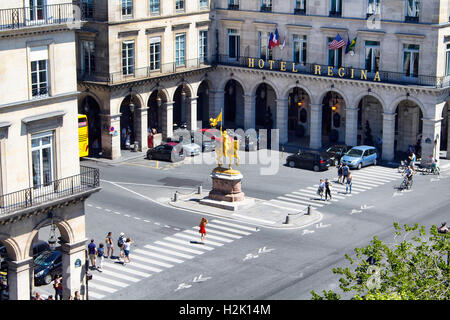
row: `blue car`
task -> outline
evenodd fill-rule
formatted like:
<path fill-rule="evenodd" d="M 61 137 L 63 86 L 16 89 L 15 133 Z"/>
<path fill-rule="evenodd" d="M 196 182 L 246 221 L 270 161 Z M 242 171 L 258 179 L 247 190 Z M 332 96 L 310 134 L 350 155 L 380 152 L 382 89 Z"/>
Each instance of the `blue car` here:
<path fill-rule="evenodd" d="M 366 146 L 356 146 L 351 149 L 342 157 L 341 161 L 343 164 L 347 164 L 350 168 L 355 168 L 360 169 L 364 166 L 367 166 L 372 164 L 375 165 L 377 164 L 377 159 L 378 157 L 376 148 L 371 146 Z"/>

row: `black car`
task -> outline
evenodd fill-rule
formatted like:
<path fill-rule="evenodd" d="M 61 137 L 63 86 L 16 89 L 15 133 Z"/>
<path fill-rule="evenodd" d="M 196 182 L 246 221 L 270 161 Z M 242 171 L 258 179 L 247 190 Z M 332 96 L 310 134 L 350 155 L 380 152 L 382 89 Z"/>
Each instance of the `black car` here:
<path fill-rule="evenodd" d="M 53 251 L 46 251 L 42 253 L 34 259 L 34 280 L 36 286 L 41 285 L 46 285 L 51 283 L 57 274 L 62 274 L 62 253 L 58 249 Z"/>
<path fill-rule="evenodd" d="M 332 160 L 332 165 L 337 166 L 338 166 L 340 162 L 342 157 L 353 147 L 351 146 L 350 146 L 338 144 L 337 145 L 333 145 L 328 147 L 324 150 Z"/>
<path fill-rule="evenodd" d="M 306 151 L 304 152 L 300 151 L 299 153 L 294 154 L 287 157 L 286 164 L 290 167 L 296 167 L 306 169 L 311 169 L 315 171 L 327 170 L 330 165 L 331 165 L 332 161 L 328 154 L 310 151 Z"/>
<path fill-rule="evenodd" d="M 185 155 L 183 151 L 182 145 L 176 142 L 168 142 L 158 146 L 154 148 L 148 149 L 147 154 L 147 159 L 152 160 L 161 160 L 173 162 L 181 161 L 185 159 Z"/>

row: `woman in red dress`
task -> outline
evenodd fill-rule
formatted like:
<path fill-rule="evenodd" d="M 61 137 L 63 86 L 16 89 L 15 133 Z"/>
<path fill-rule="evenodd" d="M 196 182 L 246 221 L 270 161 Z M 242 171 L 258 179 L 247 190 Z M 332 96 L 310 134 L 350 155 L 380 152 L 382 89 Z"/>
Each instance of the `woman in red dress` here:
<path fill-rule="evenodd" d="M 205 227 L 208 222 L 206 218 L 203 217 L 201 220 L 199 227 L 200 227 L 199 233 L 201 234 L 201 240 L 203 244 L 206 236 L 206 231 Z"/>

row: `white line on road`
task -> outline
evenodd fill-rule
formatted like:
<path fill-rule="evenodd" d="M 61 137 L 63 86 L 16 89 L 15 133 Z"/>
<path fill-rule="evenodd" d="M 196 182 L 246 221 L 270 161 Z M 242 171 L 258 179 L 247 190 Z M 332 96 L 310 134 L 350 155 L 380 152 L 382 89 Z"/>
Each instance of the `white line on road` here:
<path fill-rule="evenodd" d="M 219 229 L 235 233 L 245 235 L 251 235 L 251 233 L 244 231 L 239 230 L 226 227 L 214 224 L 208 223 L 207 227 L 212 228 Z"/>
<path fill-rule="evenodd" d="M 202 254 L 205 253 L 201 251 L 188 248 L 177 245 L 171 243 L 159 241 L 156 241 L 155 244 L 157 244 L 173 248 L 179 250 L 188 252 L 196 254 Z"/>
<path fill-rule="evenodd" d="M 155 253 L 140 249 L 135 249 L 135 252 L 151 256 L 168 261 L 178 263 L 182 263 L 185 261 L 183 260 L 178 259 L 170 257 Z"/>
<path fill-rule="evenodd" d="M 174 242 L 176 243 L 183 244 L 189 247 L 195 247 L 201 249 L 207 250 L 210 251 L 215 249 L 206 245 L 200 244 L 194 244 L 189 242 L 185 240 L 178 239 L 170 237 L 165 237 L 164 239 L 168 241 Z"/>
<path fill-rule="evenodd" d="M 128 273 L 134 275 L 140 276 L 145 278 L 151 276 L 151 274 L 142 272 L 140 271 L 134 270 L 133 267 L 134 262 L 131 262 L 125 266 L 121 265 L 123 264 L 113 263 L 107 264 L 106 267 L 107 269 L 110 268 L 117 270 L 120 270 L 120 272 Z M 133 255 L 132 254 L 131 259 L 133 259 L 135 255 Z"/>
<path fill-rule="evenodd" d="M 196 241 L 197 240 L 193 240 L 193 236 L 184 232 L 180 233 L 177 233 L 172 236 L 188 239 L 192 241 Z M 209 235 L 207 236 L 208 240 L 205 242 L 209 245 L 219 246 L 223 246 L 224 245 L 223 243 L 219 243 L 211 240 L 209 239 L 213 237 Z"/>
<path fill-rule="evenodd" d="M 160 266 L 169 268 L 173 267 L 173 265 L 166 263 L 162 262 L 152 259 L 145 257 L 143 257 L 139 255 L 133 254 L 132 257 L 132 259 L 134 259 L 148 263 Z"/>
<path fill-rule="evenodd" d="M 147 249 L 155 250 L 161 252 L 175 256 L 177 256 L 188 259 L 192 259 L 195 257 L 190 255 L 189 255 L 171 250 L 166 249 L 150 245 L 145 245 L 144 247 Z"/>
<path fill-rule="evenodd" d="M 235 240 L 228 239 L 214 235 L 207 234 L 208 240 L 209 238 L 213 239 L 228 243 L 230 243 L 234 241 Z M 184 233 L 194 235 L 199 236 L 199 233 L 193 230 L 185 230 Z"/>

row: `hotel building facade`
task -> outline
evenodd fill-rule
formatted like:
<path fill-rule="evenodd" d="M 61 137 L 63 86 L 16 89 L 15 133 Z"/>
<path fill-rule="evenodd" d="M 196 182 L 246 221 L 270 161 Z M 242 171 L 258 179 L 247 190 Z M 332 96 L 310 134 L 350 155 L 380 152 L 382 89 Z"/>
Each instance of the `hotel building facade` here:
<path fill-rule="evenodd" d="M 129 129 L 140 150 L 146 150 L 148 130 L 153 128 L 165 138 L 173 135 L 173 128 L 185 123 L 192 130 L 208 124 L 208 119 L 224 110 L 224 125 L 228 128 L 278 128 L 281 144 L 294 143 L 299 136 L 307 147 L 317 149 L 329 143 L 342 142 L 352 146 L 363 143 L 377 145 L 384 160 L 393 160 L 398 152 L 405 152 L 410 145 L 420 146 L 423 159 L 439 155 L 440 150 L 448 150 L 449 140 L 448 112 L 450 63 L 450 4 L 448 0 L 273 0 L 219 0 L 213 1 L 191 0 L 157 1 L 118 0 L 112 1 L 99 0 L 92 4 L 92 22 L 86 24 L 78 34 L 79 80 L 79 111 L 89 115 L 94 127 L 102 129 L 91 137 L 100 142 L 103 155 L 113 159 L 119 157 L 123 143 L 122 133 Z M 345 47 L 331 51 L 328 46 L 339 34 L 345 42 L 356 38 L 356 46 L 348 54 Z M 268 49 L 269 37 L 277 29 L 281 46 Z M 366 135 L 370 126 L 371 136 Z"/>

